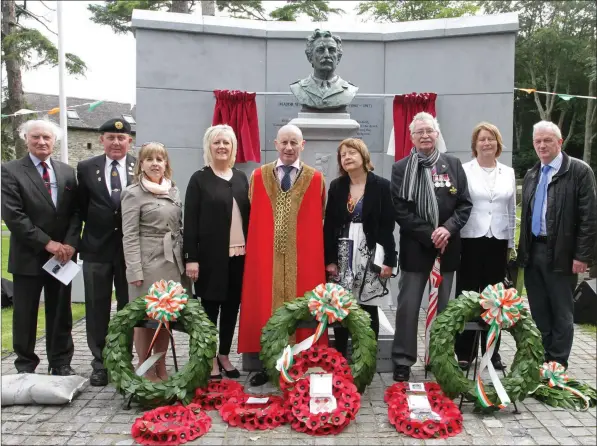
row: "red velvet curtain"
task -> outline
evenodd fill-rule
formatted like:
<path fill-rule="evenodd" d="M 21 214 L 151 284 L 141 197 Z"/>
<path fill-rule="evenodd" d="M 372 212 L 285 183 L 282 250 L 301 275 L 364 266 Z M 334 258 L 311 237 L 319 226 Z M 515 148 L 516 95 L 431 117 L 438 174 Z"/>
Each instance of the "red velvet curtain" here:
<path fill-rule="evenodd" d="M 393 117 L 395 140 L 395 160 L 397 161 L 408 155 L 413 146 L 410 135 L 409 126 L 414 116 L 420 112 L 427 112 L 436 118 L 435 101 L 438 94 L 432 93 L 413 93 L 402 95 L 396 95 L 393 102 Z"/>
<path fill-rule="evenodd" d="M 234 90 L 215 90 L 216 103 L 212 123 L 212 125 L 225 124 L 230 125 L 233 129 L 237 138 L 238 143 L 236 159 L 236 163 L 243 163 L 251 161 L 257 162 L 261 162 L 259 129 L 256 104 L 255 100 L 256 94 Z"/>

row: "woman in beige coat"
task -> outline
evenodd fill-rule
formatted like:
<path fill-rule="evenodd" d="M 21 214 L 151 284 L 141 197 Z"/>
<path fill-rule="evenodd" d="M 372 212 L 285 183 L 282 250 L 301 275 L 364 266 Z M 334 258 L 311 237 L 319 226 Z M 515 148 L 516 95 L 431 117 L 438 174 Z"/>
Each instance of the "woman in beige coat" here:
<path fill-rule="evenodd" d="M 125 189 L 122 196 L 123 242 L 127 281 L 129 282 L 129 298 L 132 300 L 147 293 L 150 286 L 155 282 L 161 280 L 181 282 L 189 294 L 192 293 L 183 276 L 185 269 L 182 257 L 182 207 L 178 189 L 171 181 L 172 172 L 166 148 L 162 144 L 153 142 L 142 145 L 135 169 L 135 183 Z M 152 370 L 148 371 L 146 375 L 150 380 L 162 380 L 167 379 L 165 359 L 169 339 L 166 331 L 162 329 L 155 343 L 152 353 L 165 352 Z M 140 365 L 150 356 L 148 351 L 155 329 L 135 328 L 135 346 Z"/>

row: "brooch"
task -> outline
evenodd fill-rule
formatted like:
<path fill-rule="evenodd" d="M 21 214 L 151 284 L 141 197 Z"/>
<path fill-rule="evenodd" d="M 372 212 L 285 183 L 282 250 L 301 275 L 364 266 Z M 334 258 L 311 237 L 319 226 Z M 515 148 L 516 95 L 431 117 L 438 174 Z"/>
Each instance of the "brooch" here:
<path fill-rule="evenodd" d="M 455 194 L 457 193 L 457 190 L 453 185 L 449 190 L 450 193 L 454 195 Z"/>

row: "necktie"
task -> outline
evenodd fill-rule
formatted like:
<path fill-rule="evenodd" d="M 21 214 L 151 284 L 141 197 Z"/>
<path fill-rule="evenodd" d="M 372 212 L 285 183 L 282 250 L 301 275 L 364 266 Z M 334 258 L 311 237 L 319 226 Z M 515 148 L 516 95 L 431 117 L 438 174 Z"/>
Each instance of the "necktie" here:
<path fill-rule="evenodd" d="M 50 177 L 46 162 L 43 161 L 40 163 L 42 167 L 42 178 L 47 190 L 51 197 L 51 186 Z"/>
<path fill-rule="evenodd" d="M 540 236 L 543 206 L 547 196 L 548 177 L 548 173 L 551 167 L 548 165 L 542 167 L 542 173 L 541 178 L 536 191 L 533 209 L 532 220 L 532 233 L 536 236 Z"/>
<path fill-rule="evenodd" d="M 290 174 L 293 170 L 293 166 L 281 166 L 284 172 L 284 175 L 281 182 L 281 187 L 284 192 L 286 192 L 290 189 L 291 185 L 291 179 Z"/>
<path fill-rule="evenodd" d="M 118 162 L 114 159 L 111 164 L 112 164 L 111 172 L 110 176 L 111 182 L 111 198 L 113 205 L 116 210 L 120 206 L 121 186 L 120 176 L 117 168 Z"/>

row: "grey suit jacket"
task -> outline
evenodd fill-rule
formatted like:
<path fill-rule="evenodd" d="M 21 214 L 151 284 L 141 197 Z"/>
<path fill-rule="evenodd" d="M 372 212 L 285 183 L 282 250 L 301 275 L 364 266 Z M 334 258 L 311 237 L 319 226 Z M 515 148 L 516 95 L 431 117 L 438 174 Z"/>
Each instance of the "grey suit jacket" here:
<path fill-rule="evenodd" d="M 58 192 L 57 205 L 54 205 L 40 175 L 28 154 L 24 158 L 2 164 L 1 169 L 2 176 L 1 187 L 1 205 L 2 217 L 11 233 L 8 269 L 11 274 L 38 275 L 42 273 L 42 266 L 52 256 L 44 249 L 48 242 L 52 240 L 77 248 L 81 226 L 76 199 L 77 185 L 75 170 L 67 164 L 51 159 L 51 164 L 55 172 Z"/>

